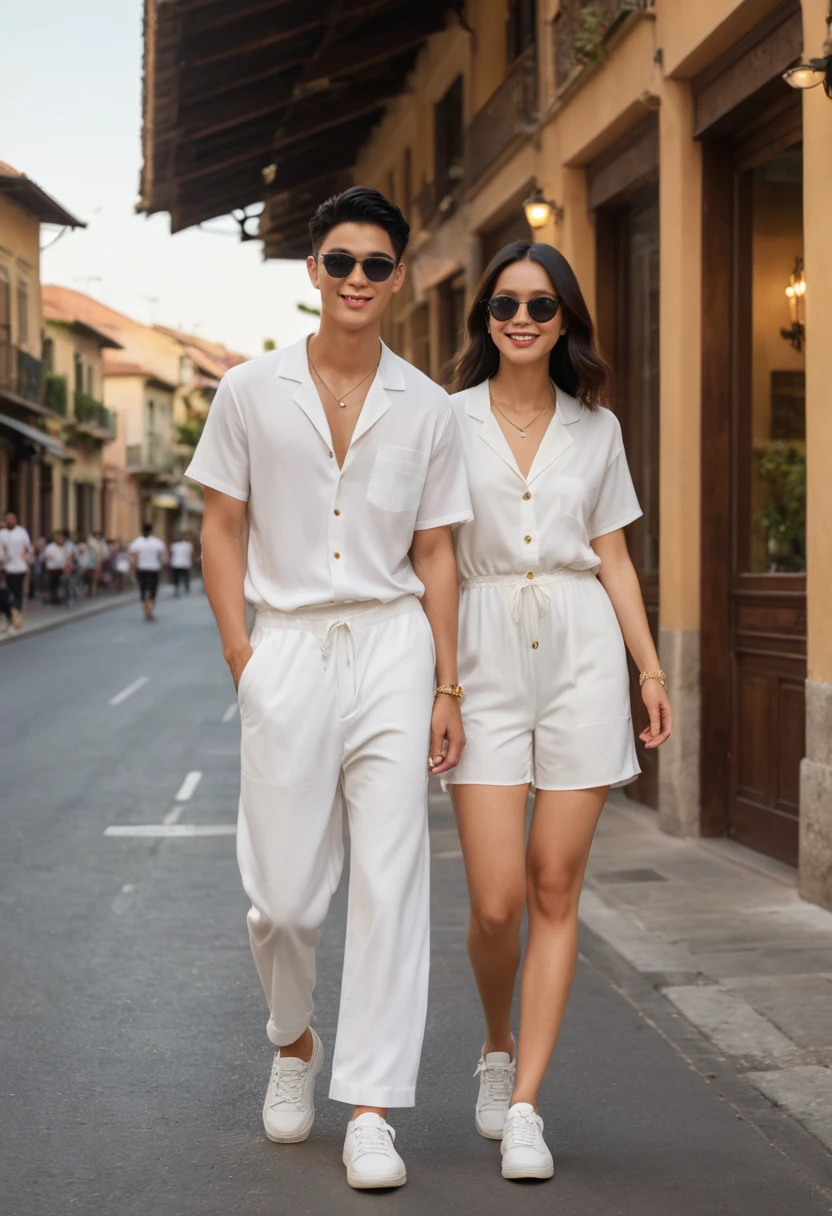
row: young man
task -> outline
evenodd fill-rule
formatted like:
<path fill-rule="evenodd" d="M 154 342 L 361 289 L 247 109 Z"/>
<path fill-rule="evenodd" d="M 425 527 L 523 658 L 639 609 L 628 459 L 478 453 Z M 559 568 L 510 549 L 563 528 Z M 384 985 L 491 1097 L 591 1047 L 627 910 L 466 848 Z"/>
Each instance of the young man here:
<path fill-rule="evenodd" d="M 24 621 L 23 611 L 25 582 L 29 569 L 29 562 L 35 553 L 27 530 L 18 524 L 15 512 L 9 511 L 5 517 L 5 530 L 0 530 L 0 567 L 5 573 L 11 621 L 11 632 L 16 633 L 23 629 Z"/>
<path fill-rule="evenodd" d="M 180 584 L 184 586 L 185 593 L 189 593 L 190 587 L 190 575 L 193 562 L 193 546 L 188 533 L 184 533 L 180 538 L 173 542 L 171 546 L 170 565 L 175 597 L 180 597 Z"/>
<path fill-rule="evenodd" d="M 158 586 L 159 574 L 167 558 L 167 548 L 161 539 L 152 535 L 152 525 L 146 522 L 142 529 L 142 535 L 132 541 L 128 548 L 137 576 L 140 598 L 143 604 L 145 619 L 152 622 Z"/>
<path fill-rule="evenodd" d="M 65 534 L 60 529 L 55 532 L 53 539 L 45 546 L 44 557 L 47 585 L 47 592 L 50 604 L 56 605 L 62 602 L 61 587 L 69 562 L 69 553 L 65 543 Z"/>
<path fill-rule="evenodd" d="M 428 912 L 427 768 L 441 774 L 458 761 L 464 741 L 456 682 L 457 579 L 450 525 L 472 518 L 459 435 L 446 393 L 380 343 L 381 316 L 404 280 L 402 256 L 410 230 L 399 209 L 376 192 L 355 186 L 321 205 L 310 222 L 309 278 L 322 295 L 319 334 L 232 369 L 219 388 L 188 474 L 204 486 L 203 577 L 238 694 L 242 725 L 242 778 L 237 857 L 251 906 L 248 921 L 252 949 L 269 1006 L 268 1037 L 277 1048 L 263 1113 L 266 1133 L 275 1142 L 298 1142 L 309 1136 L 314 1116 L 314 1083 L 323 1063 L 323 1044 L 310 1026 L 318 934 L 342 871 L 342 810 L 350 817 L 351 868 L 346 946 L 330 1097 L 353 1106 L 343 1154 L 349 1185 L 361 1188 L 400 1186 L 407 1178 L 385 1117 L 388 1107 L 413 1106 L 427 1002 Z M 251 643 L 246 632 L 246 599 L 258 608 Z"/>

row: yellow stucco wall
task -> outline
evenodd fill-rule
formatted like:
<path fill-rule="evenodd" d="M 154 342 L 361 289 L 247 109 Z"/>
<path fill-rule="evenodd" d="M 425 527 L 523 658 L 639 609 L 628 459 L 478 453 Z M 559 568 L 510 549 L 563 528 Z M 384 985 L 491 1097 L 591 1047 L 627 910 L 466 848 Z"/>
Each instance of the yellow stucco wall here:
<path fill-rule="evenodd" d="M 41 328 L 42 324 L 40 286 L 40 222 L 38 218 L 0 193 L 0 273 L 10 282 L 11 298 L 11 343 L 22 347 L 37 359 L 41 354 Z M 29 286 L 28 325 L 28 342 L 21 342 L 18 309 L 18 284 L 22 278 Z"/>
<path fill-rule="evenodd" d="M 819 87 L 803 93 L 804 181 L 804 237 L 807 287 L 806 310 L 807 487 L 808 679 L 832 681 L 832 550 L 828 536 L 832 514 L 832 402 L 829 395 L 832 382 L 832 342 L 828 339 L 832 328 L 832 242 L 829 235 L 830 195 L 832 188 L 832 103 Z M 810 57 L 820 55 L 826 14 L 826 0 L 803 0 L 805 51 Z"/>

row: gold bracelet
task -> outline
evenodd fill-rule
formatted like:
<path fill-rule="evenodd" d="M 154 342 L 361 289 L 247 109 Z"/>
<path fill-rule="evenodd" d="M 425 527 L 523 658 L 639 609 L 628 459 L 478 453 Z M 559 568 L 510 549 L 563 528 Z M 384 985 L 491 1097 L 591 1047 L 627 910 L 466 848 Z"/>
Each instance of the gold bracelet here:
<path fill-rule="evenodd" d="M 446 684 L 436 688 L 434 694 L 434 701 L 439 694 L 446 694 L 457 698 L 460 703 L 464 700 L 465 695 L 462 686 L 458 684 L 454 685 Z"/>
<path fill-rule="evenodd" d="M 648 680 L 655 679 L 659 681 L 666 690 L 667 686 L 665 673 L 661 670 L 652 672 L 644 671 L 640 673 L 639 677 L 640 687 L 642 687 Z"/>

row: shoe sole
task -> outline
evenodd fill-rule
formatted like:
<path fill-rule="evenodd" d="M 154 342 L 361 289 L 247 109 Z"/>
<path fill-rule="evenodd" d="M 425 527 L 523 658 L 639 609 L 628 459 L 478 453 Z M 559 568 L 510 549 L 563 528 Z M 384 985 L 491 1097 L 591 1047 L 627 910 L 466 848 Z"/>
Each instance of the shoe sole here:
<path fill-rule="evenodd" d="M 313 1098 L 309 1116 L 307 1122 L 300 1131 L 287 1135 L 279 1135 L 269 1130 L 265 1120 L 265 1104 L 263 1115 L 263 1122 L 266 1135 L 270 1142 L 290 1144 L 301 1143 L 309 1137 L 314 1123 L 315 1116 L 314 1091 L 313 1086 Z M 315 1080 L 322 1070 L 324 1061 L 324 1052 L 323 1045 L 321 1045 L 318 1067 L 313 1070 L 312 1076 Z"/>
<path fill-rule="evenodd" d="M 487 1140 L 500 1141 L 503 1139 L 503 1132 L 502 1128 L 496 1131 L 486 1129 L 477 1118 L 475 1122 L 476 1129 L 479 1135 Z"/>
<path fill-rule="evenodd" d="M 389 1189 L 404 1185 L 407 1180 L 406 1172 L 389 1179 L 379 1180 L 366 1180 L 357 1178 L 350 1170 L 346 1153 L 342 1155 L 343 1164 L 347 1167 L 347 1184 L 354 1189 Z"/>
<path fill-rule="evenodd" d="M 502 1173 L 503 1178 L 510 1180 L 535 1179 L 548 1179 L 554 1176 L 554 1165 L 549 1166 L 516 1168 L 506 1170 L 503 1166 Z"/>

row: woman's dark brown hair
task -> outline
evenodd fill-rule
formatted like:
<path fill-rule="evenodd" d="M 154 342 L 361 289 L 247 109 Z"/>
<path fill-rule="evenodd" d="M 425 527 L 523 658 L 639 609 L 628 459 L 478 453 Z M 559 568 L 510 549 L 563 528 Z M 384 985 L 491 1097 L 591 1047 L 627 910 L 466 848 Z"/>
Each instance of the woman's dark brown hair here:
<path fill-rule="evenodd" d="M 589 408 L 594 408 L 609 374 L 607 366 L 595 348 L 593 325 L 583 296 L 572 268 L 560 252 L 549 244 L 518 241 L 509 244 L 499 251 L 486 269 L 477 287 L 467 320 L 467 341 L 456 362 L 452 391 L 457 392 L 471 387 L 495 375 L 500 366 L 500 355 L 488 331 L 486 301 L 492 297 L 497 279 L 507 266 L 523 260 L 533 261 L 544 269 L 562 306 L 562 320 L 567 332 L 560 337 L 550 353 L 550 377 L 557 386 Z"/>

